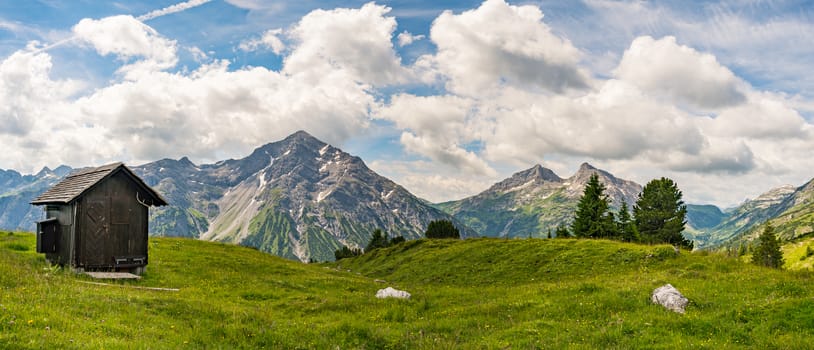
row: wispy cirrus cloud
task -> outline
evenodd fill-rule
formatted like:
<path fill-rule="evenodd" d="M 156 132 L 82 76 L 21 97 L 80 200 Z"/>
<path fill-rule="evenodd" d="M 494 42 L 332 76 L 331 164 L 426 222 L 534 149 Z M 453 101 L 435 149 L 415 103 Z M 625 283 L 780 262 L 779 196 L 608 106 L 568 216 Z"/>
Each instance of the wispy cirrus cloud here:
<path fill-rule="evenodd" d="M 200 6 L 207 3 L 212 0 L 191 0 L 176 4 L 157 10 L 152 11 L 146 14 L 136 17 L 137 20 L 142 21 L 146 21 L 150 20 L 167 15 L 180 12 L 196 7 Z"/>

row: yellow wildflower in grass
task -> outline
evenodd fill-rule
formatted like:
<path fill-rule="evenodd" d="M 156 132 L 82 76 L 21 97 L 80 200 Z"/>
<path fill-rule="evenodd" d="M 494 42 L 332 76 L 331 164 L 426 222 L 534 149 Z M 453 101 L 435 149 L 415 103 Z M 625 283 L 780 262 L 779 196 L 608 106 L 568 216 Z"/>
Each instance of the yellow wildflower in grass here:
<path fill-rule="evenodd" d="M 35 322 L 33 321 L 35 320 L 31 319 L 27 321 L 28 325 L 31 325 Z"/>

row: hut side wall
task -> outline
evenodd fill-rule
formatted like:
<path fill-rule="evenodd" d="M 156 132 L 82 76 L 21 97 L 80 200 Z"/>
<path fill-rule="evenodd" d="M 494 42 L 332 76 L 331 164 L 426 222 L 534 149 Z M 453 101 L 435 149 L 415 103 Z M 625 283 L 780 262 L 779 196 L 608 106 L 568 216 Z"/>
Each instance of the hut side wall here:
<path fill-rule="evenodd" d="M 138 202 L 138 198 L 146 198 L 146 194 L 137 186 L 129 176 L 122 172 L 118 172 L 97 185 L 86 193 L 79 201 L 80 209 L 78 213 L 78 266 L 89 268 L 108 268 L 117 267 L 115 258 L 131 258 L 126 264 L 133 265 L 132 257 L 143 257 L 142 266 L 147 264 L 147 232 L 148 208 Z"/>
<path fill-rule="evenodd" d="M 63 265 L 70 265 L 73 255 L 71 250 L 73 237 L 71 233 L 73 222 L 73 205 L 50 205 L 46 207 L 46 218 L 57 218 L 60 225 L 61 233 L 59 243 L 58 252 L 54 254 L 46 254 L 46 258 L 53 263 Z"/>

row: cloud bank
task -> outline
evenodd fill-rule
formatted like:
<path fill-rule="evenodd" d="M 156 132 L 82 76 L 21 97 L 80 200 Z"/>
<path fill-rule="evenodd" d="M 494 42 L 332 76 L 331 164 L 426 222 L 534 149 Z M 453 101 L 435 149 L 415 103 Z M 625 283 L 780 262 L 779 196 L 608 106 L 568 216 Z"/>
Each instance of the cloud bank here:
<path fill-rule="evenodd" d="M 179 67 L 179 44 L 142 21 L 203 4 L 207 1 L 189 1 L 135 18 L 127 15 L 81 20 L 72 27 L 73 49 L 90 51 L 117 62 L 116 76 L 107 83 L 88 89 L 89 82 L 53 78 L 54 58 L 36 42 L 0 60 L 0 133 L 11 151 L 0 155 L 0 165 L 34 172 L 40 166 L 63 164 L 82 166 L 117 160 L 140 162 L 188 155 L 201 162 L 243 155 L 252 148 L 302 129 L 338 146 L 368 132 L 370 125 L 386 129 L 406 156 L 399 160 L 369 159 L 373 167 L 436 202 L 474 193 L 516 170 L 541 162 L 566 176 L 571 168 L 585 160 L 643 183 L 650 176 L 671 176 L 681 181 L 693 181 L 686 192 L 714 188 L 722 203 L 742 200 L 713 185 L 694 184 L 730 182 L 763 190 L 771 186 L 760 182 L 772 173 L 774 181 L 807 177 L 796 168 L 814 167 L 809 155 L 814 143 L 812 123 L 799 112 L 799 106 L 811 106 L 810 101 L 753 85 L 709 51 L 688 44 L 682 35 L 637 36 L 624 45 L 606 72 L 597 72 L 593 55 L 548 24 L 541 9 L 533 5 L 513 5 L 500 0 L 487 0 L 476 8 L 458 13 L 446 10 L 431 22 L 428 39 L 401 29 L 390 8 L 370 2 L 357 8 L 316 9 L 284 28 L 269 28 L 234 44 L 242 52 L 269 50 L 283 60 L 280 69 L 235 64 L 228 59 L 214 59 L 193 68 Z M 397 49 L 425 39 L 435 46 L 406 63 Z M 589 6 L 604 6 L 610 11 L 648 12 L 646 4 L 632 7 L 596 1 Z M 247 9 L 260 6 L 252 1 L 232 1 Z"/>

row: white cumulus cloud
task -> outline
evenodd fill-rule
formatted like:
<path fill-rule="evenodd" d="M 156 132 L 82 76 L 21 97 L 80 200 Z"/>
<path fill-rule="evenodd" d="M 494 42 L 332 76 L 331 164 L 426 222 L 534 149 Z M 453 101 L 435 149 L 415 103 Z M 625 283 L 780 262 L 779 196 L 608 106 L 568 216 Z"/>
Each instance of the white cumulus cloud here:
<path fill-rule="evenodd" d="M 567 40 L 552 33 L 550 28 L 542 21 L 543 14 L 538 7 L 530 5 L 520 6 L 509 5 L 502 0 L 487 0 L 479 8 L 456 14 L 446 10 L 433 23 L 429 38 L 439 47 L 436 54 L 422 56 L 417 65 L 434 67 L 447 82 L 447 89 L 460 94 L 474 96 L 505 85 L 560 92 L 571 88 L 584 89 L 588 84 L 587 75 L 577 65 L 581 53 Z"/>
<path fill-rule="evenodd" d="M 187 155 L 200 159 L 216 160 L 228 153 L 245 152 L 256 146 L 284 137 L 296 130 L 305 129 L 326 141 L 338 144 L 366 127 L 368 106 L 373 103 L 373 98 L 350 77 L 339 73 L 328 75 L 318 82 L 304 80 L 259 67 L 228 71 L 228 62 L 222 61 L 212 65 L 205 66 L 189 75 L 154 72 L 135 81 L 111 85 L 77 101 L 76 106 L 95 123 L 107 128 L 109 139 L 128 145 L 126 157 L 145 161 L 169 156 L 176 157 Z"/>
<path fill-rule="evenodd" d="M 78 39 L 93 46 L 100 55 L 114 55 L 120 60 L 127 63 L 117 71 L 129 79 L 135 79 L 142 75 L 150 72 L 164 70 L 174 66 L 178 63 L 176 41 L 167 39 L 160 35 L 157 31 L 134 18 L 126 15 L 107 17 L 98 20 L 85 18 L 73 27 L 73 32 Z"/>
<path fill-rule="evenodd" d="M 455 96 L 417 96 L 406 94 L 400 94 L 392 96 L 391 103 L 377 111 L 377 117 L 395 122 L 397 128 L 405 130 L 400 137 L 400 141 L 407 151 L 425 156 L 435 161 L 453 168 L 482 175 L 494 175 L 495 171 L 482 159 L 475 152 L 465 149 L 462 145 L 475 140 L 476 133 L 470 120 L 473 115 L 473 101 L 468 99 Z"/>
<path fill-rule="evenodd" d="M 787 140 L 791 138 L 810 138 L 812 128 L 798 112 L 788 106 L 786 102 L 769 94 L 752 93 L 747 103 L 722 111 L 717 117 L 708 121 L 707 130 L 712 134 L 724 137 L 746 137 L 756 139 L 762 139 Z"/>
<path fill-rule="evenodd" d="M 635 39 L 625 52 L 621 62 L 614 73 L 618 78 L 635 84 L 644 91 L 651 91 L 671 97 L 678 103 L 687 103 L 698 108 L 717 108 L 739 104 L 745 100 L 745 96 L 740 90 L 741 81 L 728 69 L 720 64 L 715 57 L 710 54 L 701 53 L 689 47 L 677 44 L 676 39 L 670 36 L 657 40 L 646 35 Z"/>
<path fill-rule="evenodd" d="M 28 135 L 36 126 L 38 121 L 49 121 L 59 117 L 59 109 L 55 107 L 82 87 L 81 82 L 69 80 L 52 80 L 50 76 L 52 65 L 52 57 L 45 53 L 35 53 L 30 50 L 22 50 L 14 53 L 0 62 L 0 134 L 9 134 L 23 136 Z"/>
<path fill-rule="evenodd" d="M 291 74 L 301 74 L 316 77 L 338 70 L 346 71 L 360 82 L 381 86 L 404 81 L 408 72 L 401 64 L 392 44 L 392 37 L 396 27 L 396 19 L 385 15 L 390 12 L 390 8 L 369 2 L 358 9 L 315 10 L 306 15 L 289 31 L 289 35 L 296 43 L 296 48 L 285 58 L 284 72 Z"/>

